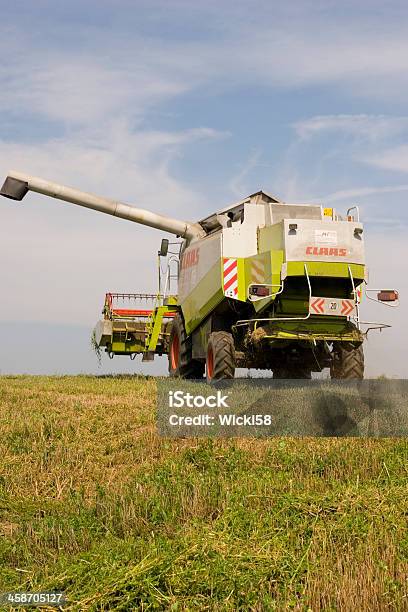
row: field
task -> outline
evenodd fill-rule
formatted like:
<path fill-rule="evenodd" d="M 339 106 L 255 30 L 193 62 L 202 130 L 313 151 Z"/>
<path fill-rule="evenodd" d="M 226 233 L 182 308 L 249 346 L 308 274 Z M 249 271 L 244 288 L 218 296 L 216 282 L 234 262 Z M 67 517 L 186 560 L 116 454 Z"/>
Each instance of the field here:
<path fill-rule="evenodd" d="M 334 610 L 406 610 L 408 578 L 407 488 L 408 444 L 405 440 L 333 438 L 298 439 L 174 440 L 159 438 L 155 430 L 155 380 L 135 377 L 20 377 L 0 377 L 0 551 L 1 563 L 0 590 L 64 590 L 68 596 L 68 610 Z"/>

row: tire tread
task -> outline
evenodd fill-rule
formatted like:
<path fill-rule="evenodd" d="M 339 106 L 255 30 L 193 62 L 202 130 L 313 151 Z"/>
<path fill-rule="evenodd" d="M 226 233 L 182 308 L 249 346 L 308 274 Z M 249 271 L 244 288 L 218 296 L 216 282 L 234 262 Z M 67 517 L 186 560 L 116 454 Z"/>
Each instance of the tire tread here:
<path fill-rule="evenodd" d="M 231 333 L 223 331 L 219 331 L 210 333 L 209 343 L 211 343 L 214 357 L 214 366 L 213 375 L 211 380 L 218 380 L 233 379 L 235 374 L 235 351 L 233 338 Z"/>
<path fill-rule="evenodd" d="M 355 347 L 351 344 L 339 343 L 333 349 L 333 361 L 330 370 L 332 380 L 333 379 L 364 379 L 364 353 L 362 345 Z"/>
<path fill-rule="evenodd" d="M 203 376 L 205 367 L 202 362 L 192 358 L 192 338 L 186 334 L 184 322 L 182 315 L 179 313 L 174 317 L 170 333 L 169 352 L 169 373 L 171 377 L 178 377 L 186 379 L 201 379 Z M 177 332 L 179 336 L 179 345 L 180 349 L 179 358 L 179 365 L 177 369 L 173 371 L 171 367 L 170 354 L 170 348 L 173 336 Z"/>

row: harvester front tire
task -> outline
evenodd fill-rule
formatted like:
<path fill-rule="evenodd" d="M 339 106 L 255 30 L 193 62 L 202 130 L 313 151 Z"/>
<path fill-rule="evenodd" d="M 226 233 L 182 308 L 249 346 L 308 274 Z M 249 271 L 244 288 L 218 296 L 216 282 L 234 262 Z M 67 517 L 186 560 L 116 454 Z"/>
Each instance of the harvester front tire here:
<path fill-rule="evenodd" d="M 173 320 L 170 332 L 168 360 L 169 358 L 169 373 L 170 377 L 175 377 L 187 379 L 199 379 L 203 377 L 204 371 L 204 363 L 192 358 L 192 341 L 191 336 L 187 336 L 182 316 L 178 313 Z"/>
<path fill-rule="evenodd" d="M 235 375 L 235 350 L 233 337 L 231 333 L 220 331 L 210 333 L 207 347 L 206 370 L 207 383 L 212 383 L 216 381 L 233 379 Z"/>
<path fill-rule="evenodd" d="M 356 348 L 352 345 L 347 343 L 337 343 L 333 348 L 333 358 L 330 370 L 331 378 L 334 379 L 364 379 L 364 354 L 362 345 Z"/>

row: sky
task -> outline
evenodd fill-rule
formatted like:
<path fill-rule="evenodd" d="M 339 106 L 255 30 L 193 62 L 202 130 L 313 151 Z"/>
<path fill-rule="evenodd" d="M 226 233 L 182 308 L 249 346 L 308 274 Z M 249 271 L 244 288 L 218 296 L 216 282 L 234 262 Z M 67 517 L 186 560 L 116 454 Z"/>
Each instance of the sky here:
<path fill-rule="evenodd" d="M 12 4 L 0 0 L 2 15 L 0 26 L 0 175 L 12 168 L 179 218 L 197 220 L 261 188 L 289 202 L 315 202 L 334 206 L 340 212 L 358 203 L 364 223 L 371 287 L 399 288 L 401 307 L 393 309 L 366 301 L 361 312 L 366 320 L 390 323 L 393 328 L 369 334 L 366 346 L 367 375 L 408 376 L 405 347 L 408 342 L 406 320 L 408 196 L 408 6 L 403 2 L 299 0 L 295 3 L 240 0 L 193 2 L 185 0 L 70 0 L 15 0 Z M 164 358 L 148 364 L 117 357 L 111 361 L 104 356 L 100 367 L 90 348 L 89 336 L 102 308 L 105 291 L 154 291 L 156 287 L 156 254 L 163 234 L 157 231 L 30 193 L 22 203 L 0 201 L 0 373 L 165 372 L 167 366 Z"/>

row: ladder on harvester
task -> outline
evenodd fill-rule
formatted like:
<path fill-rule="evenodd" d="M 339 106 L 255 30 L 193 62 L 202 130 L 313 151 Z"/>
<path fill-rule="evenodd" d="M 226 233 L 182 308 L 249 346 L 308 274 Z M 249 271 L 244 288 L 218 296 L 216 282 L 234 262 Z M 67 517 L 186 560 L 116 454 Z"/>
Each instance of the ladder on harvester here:
<path fill-rule="evenodd" d="M 171 293 L 172 289 L 177 289 L 179 266 L 179 257 L 178 253 L 168 251 L 168 246 L 176 244 L 180 248 L 180 243 L 170 243 L 164 239 L 165 244 L 165 254 L 162 253 L 162 247 L 158 253 L 158 279 L 159 287 L 154 307 L 146 323 L 145 351 L 143 357 L 144 361 L 153 360 L 156 349 L 158 340 L 160 336 L 164 337 L 164 343 L 168 348 L 170 333 L 170 326 L 166 324 L 172 319 L 178 310 L 177 303 L 177 296 Z M 164 272 L 161 266 L 161 257 L 166 258 L 166 267 Z"/>

